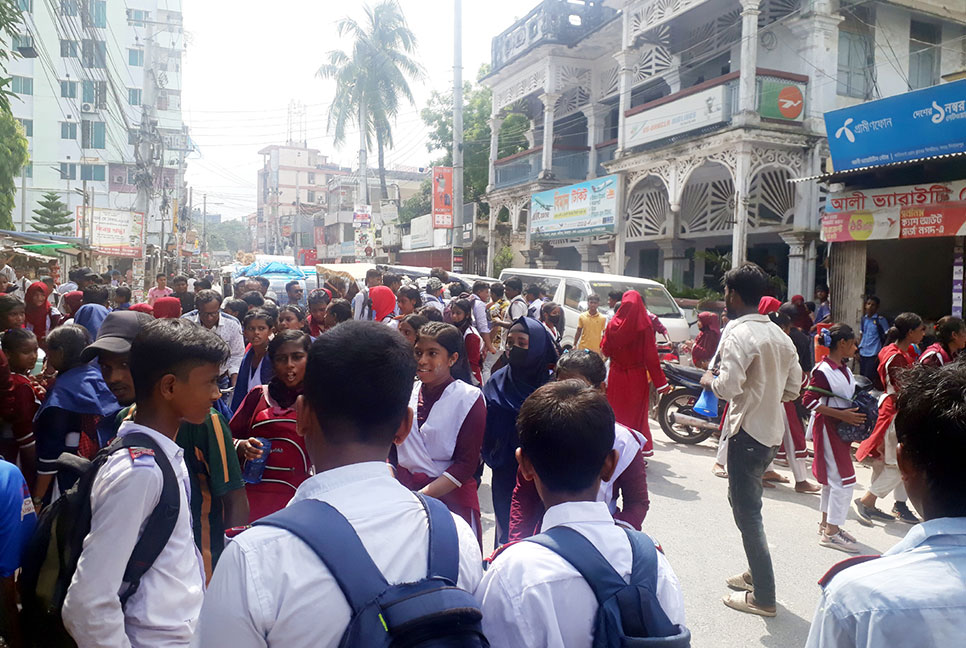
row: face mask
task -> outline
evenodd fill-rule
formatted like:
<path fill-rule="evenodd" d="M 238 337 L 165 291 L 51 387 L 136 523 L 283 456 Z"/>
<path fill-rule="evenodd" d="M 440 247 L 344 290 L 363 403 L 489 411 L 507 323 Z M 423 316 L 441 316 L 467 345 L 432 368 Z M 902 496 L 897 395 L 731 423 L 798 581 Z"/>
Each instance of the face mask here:
<path fill-rule="evenodd" d="M 511 347 L 508 351 L 508 360 L 511 367 L 517 368 L 521 368 L 525 367 L 528 354 L 528 349 L 517 347 Z"/>

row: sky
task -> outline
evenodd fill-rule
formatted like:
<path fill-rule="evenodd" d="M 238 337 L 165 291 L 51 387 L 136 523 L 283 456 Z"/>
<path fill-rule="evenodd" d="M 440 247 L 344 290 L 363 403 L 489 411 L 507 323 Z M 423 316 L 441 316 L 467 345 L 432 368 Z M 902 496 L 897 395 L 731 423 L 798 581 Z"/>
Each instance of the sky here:
<path fill-rule="evenodd" d="M 345 15 L 363 20 L 363 0 L 277 0 L 270 2 L 227 0 L 186 0 L 183 4 L 187 51 L 184 60 L 182 111 L 197 151 L 188 157 L 187 177 L 197 207 L 207 193 L 209 213 L 222 213 L 225 218 L 240 218 L 256 210 L 256 174 L 262 163 L 258 150 L 272 144 L 283 144 L 288 138 L 288 107 L 293 100 L 304 104 L 307 144 L 341 165 L 356 167 L 358 131 L 346 133 L 346 142 L 337 149 L 326 132 L 328 108 L 335 85 L 314 75 L 329 50 L 347 47 L 337 34 L 336 22 Z M 434 157 L 426 148 L 426 128 L 418 116 L 433 90 L 449 91 L 453 78 L 453 0 L 400 0 L 401 6 L 418 41 L 417 58 L 425 68 L 426 80 L 413 84 L 416 106 L 403 106 L 394 129 L 395 149 L 386 153 L 387 166 L 425 166 Z M 491 39 L 535 6 L 538 0 L 463 0 L 463 80 L 474 80 L 481 64 L 490 62 Z"/>

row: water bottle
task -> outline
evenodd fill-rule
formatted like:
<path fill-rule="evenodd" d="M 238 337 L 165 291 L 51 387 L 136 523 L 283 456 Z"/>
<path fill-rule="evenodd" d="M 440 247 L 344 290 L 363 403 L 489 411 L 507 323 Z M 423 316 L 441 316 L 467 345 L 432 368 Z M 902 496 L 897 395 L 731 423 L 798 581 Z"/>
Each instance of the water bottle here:
<path fill-rule="evenodd" d="M 271 449 L 271 441 L 262 437 L 255 437 L 261 444 L 260 448 L 262 452 L 261 457 L 254 459 L 248 459 L 245 463 L 242 473 L 242 477 L 245 482 L 249 484 L 257 484 L 261 482 L 263 474 Z"/>
<path fill-rule="evenodd" d="M 702 416 L 712 419 L 716 418 L 718 414 L 718 399 L 711 389 L 704 389 L 700 397 L 693 407 L 694 412 Z"/>

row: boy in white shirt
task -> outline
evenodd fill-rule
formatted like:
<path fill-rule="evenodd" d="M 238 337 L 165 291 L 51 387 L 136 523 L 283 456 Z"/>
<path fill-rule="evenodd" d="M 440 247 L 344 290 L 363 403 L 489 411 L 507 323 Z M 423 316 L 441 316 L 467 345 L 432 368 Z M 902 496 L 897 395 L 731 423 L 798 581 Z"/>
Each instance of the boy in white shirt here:
<path fill-rule="evenodd" d="M 625 581 L 631 574 L 632 548 L 625 530 L 615 523 L 606 503 L 596 501 L 601 480 L 608 481 L 614 472 L 619 453 L 613 449 L 615 417 L 605 397 L 582 381 L 569 380 L 551 383 L 537 390 L 523 403 L 518 420 L 520 446 L 516 452 L 523 476 L 534 482 L 546 509 L 542 525 L 543 532 L 558 526 L 570 527 L 592 543 Z M 524 541 L 506 546 L 496 556 L 475 593 L 483 612 L 483 629 L 493 648 L 526 646 L 530 648 L 552 647 L 589 648 L 594 640 L 594 626 L 598 605 L 591 587 L 571 564 L 552 550 L 533 542 Z M 683 598 L 680 586 L 666 558 L 657 552 L 656 599 L 672 625 L 685 626 Z"/>

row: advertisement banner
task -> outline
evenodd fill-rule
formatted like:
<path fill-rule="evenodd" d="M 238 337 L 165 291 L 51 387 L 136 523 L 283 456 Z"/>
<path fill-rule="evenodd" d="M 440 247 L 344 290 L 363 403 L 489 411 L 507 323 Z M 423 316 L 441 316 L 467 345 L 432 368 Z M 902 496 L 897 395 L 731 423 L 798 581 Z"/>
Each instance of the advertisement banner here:
<path fill-rule="evenodd" d="M 617 194 L 618 176 L 611 175 L 569 186 L 533 194 L 531 201 L 531 214 L 530 233 L 532 238 L 537 240 L 570 237 L 578 237 L 616 233 Z"/>
<path fill-rule="evenodd" d="M 452 272 L 464 272 L 464 255 L 465 251 L 463 247 L 452 247 Z"/>
<path fill-rule="evenodd" d="M 895 239 L 899 238 L 899 219 L 876 215 L 867 211 L 854 211 L 856 212 L 827 213 L 822 217 L 821 226 L 821 240 L 827 242 L 840 242 Z"/>
<path fill-rule="evenodd" d="M 917 207 L 906 207 L 900 211 L 901 230 L 900 239 L 916 238 L 966 236 L 966 202 L 956 202 Z"/>
<path fill-rule="evenodd" d="M 410 226 L 411 240 L 411 249 L 429 248 L 433 246 L 433 215 L 429 214 L 412 219 Z"/>
<path fill-rule="evenodd" d="M 338 253 L 334 256 L 339 257 L 351 257 L 355 255 L 355 243 L 353 240 L 341 242 L 337 247 Z"/>
<path fill-rule="evenodd" d="M 370 227 L 357 227 L 354 231 L 355 256 L 358 262 L 364 262 L 372 259 L 376 256 L 374 228 Z"/>
<path fill-rule="evenodd" d="M 88 234 L 91 247 L 97 252 L 108 256 L 134 258 L 142 258 L 145 232 L 145 220 L 142 213 L 124 210 L 88 207 Z M 82 234 L 83 207 L 79 205 L 76 209 L 76 234 L 79 238 Z"/>
<path fill-rule="evenodd" d="M 357 228 L 362 227 L 368 227 L 371 223 L 371 215 L 372 213 L 371 206 L 367 205 L 355 205 L 353 213 L 353 226 Z"/>
<path fill-rule="evenodd" d="M 913 160 L 919 158 L 966 151 L 966 79 L 964 79 L 857 105 L 825 113 L 824 118 L 834 170 L 839 172 L 861 167 Z"/>
<path fill-rule="evenodd" d="M 800 122 L 804 120 L 804 93 L 806 89 L 806 84 L 766 77 L 759 77 L 759 115 L 764 118 Z"/>
<path fill-rule="evenodd" d="M 627 117 L 625 121 L 627 132 L 626 147 L 631 147 L 716 124 L 725 121 L 724 102 L 726 94 L 726 86 L 720 85 L 670 102 Z"/>
<path fill-rule="evenodd" d="M 432 211 L 434 228 L 453 228 L 453 169 L 449 167 L 434 167 L 432 174 Z"/>

